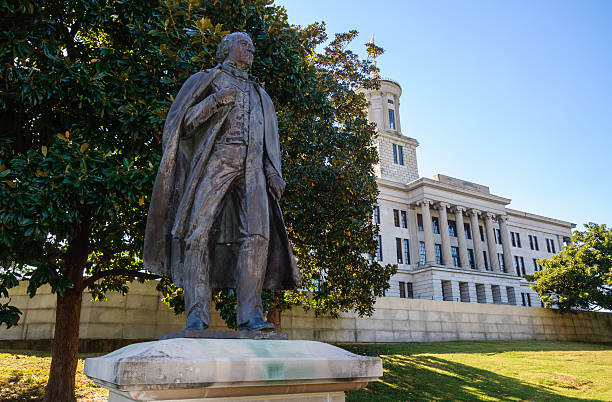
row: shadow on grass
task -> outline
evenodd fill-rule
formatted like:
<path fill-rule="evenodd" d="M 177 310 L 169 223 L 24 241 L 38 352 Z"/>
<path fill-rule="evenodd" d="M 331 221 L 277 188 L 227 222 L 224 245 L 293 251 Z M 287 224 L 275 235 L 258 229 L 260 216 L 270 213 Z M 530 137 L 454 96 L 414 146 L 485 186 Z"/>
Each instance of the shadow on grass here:
<path fill-rule="evenodd" d="M 612 350 L 612 344 L 600 344 L 576 342 L 541 341 L 456 341 L 454 342 L 412 343 L 378 344 L 340 344 L 339 346 L 358 354 L 377 355 L 395 354 L 399 353 L 407 355 L 429 353 L 437 354 L 474 353 L 499 353 L 517 351 L 589 351 Z"/>
<path fill-rule="evenodd" d="M 586 400 L 559 395 L 544 385 L 536 386 L 524 383 L 516 379 L 477 368 L 431 356 L 389 355 L 383 357 L 384 376 L 377 382 L 370 383 L 366 389 L 347 393 L 347 401 L 397 401 L 420 400 L 456 400 L 467 401 L 472 400 L 561 401 L 575 401 Z"/>
<path fill-rule="evenodd" d="M 18 370 L 13 370 L 11 375 L 4 381 L 0 381 L 0 400 L 5 401 L 21 401 L 42 400 L 44 396 L 46 381 L 43 381 L 35 376 L 26 375 Z"/>

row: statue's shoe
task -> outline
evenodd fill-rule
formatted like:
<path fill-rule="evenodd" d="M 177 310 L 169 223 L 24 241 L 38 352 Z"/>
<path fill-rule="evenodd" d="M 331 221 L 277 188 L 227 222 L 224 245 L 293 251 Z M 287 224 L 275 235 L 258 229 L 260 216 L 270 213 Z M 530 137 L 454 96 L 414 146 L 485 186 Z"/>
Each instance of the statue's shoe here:
<path fill-rule="evenodd" d="M 201 321 L 203 320 L 199 319 L 196 315 L 191 315 L 187 317 L 185 331 L 192 330 L 204 330 L 208 328 L 208 325 L 207 325 Z"/>
<path fill-rule="evenodd" d="M 267 322 L 263 321 L 257 321 L 253 322 L 249 322 L 247 325 L 240 326 L 239 330 L 242 331 L 273 331 L 274 329 L 274 324 L 272 323 Z"/>

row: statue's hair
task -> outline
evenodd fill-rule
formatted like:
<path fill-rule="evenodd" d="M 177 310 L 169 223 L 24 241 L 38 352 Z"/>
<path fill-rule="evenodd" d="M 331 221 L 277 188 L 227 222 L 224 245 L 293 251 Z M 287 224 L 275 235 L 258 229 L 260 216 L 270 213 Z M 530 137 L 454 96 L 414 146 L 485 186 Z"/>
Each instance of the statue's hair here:
<path fill-rule="evenodd" d="M 244 35 L 248 37 L 250 36 L 246 33 L 242 32 L 234 32 L 224 36 L 218 46 L 216 53 L 216 59 L 219 64 L 223 63 L 228 55 L 231 49 L 234 42 L 239 36 Z"/>

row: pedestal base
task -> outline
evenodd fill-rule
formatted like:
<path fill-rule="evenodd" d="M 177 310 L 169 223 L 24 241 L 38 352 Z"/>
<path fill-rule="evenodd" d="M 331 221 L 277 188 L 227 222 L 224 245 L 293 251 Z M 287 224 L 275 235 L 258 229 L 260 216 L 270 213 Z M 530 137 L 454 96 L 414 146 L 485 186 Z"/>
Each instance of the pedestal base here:
<path fill-rule="evenodd" d="M 279 395 L 270 395 L 255 397 L 230 397 L 206 398 L 188 399 L 187 402 L 275 402 L 345 402 L 345 396 L 344 392 L 330 392 L 328 393 L 307 393 Z M 132 402 L 135 400 L 127 396 L 111 392 L 108 401 L 111 402 Z M 166 399 L 155 399 L 156 402 L 173 402 L 186 401 L 183 399 L 174 399 L 170 400 Z"/>
<path fill-rule="evenodd" d="M 356 355 L 334 346 L 315 341 L 279 340 L 176 338 L 130 345 L 104 356 L 86 359 L 84 373 L 97 384 L 110 390 L 109 401 L 227 401 L 231 400 L 272 401 L 344 401 L 344 391 L 361 389 L 382 375 L 382 363 L 379 358 Z"/>

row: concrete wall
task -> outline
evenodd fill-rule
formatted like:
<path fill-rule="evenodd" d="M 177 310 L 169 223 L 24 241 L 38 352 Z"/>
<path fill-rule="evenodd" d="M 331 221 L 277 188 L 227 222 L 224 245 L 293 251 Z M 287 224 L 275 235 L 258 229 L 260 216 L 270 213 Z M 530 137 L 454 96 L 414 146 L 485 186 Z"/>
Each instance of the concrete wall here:
<path fill-rule="evenodd" d="M 309 339 L 330 342 L 425 342 L 432 341 L 528 339 L 547 340 L 564 340 L 598 342 L 612 342 L 612 314 L 588 312 L 561 315 L 556 311 L 542 308 L 410 299 L 388 297 L 379 299 L 373 317 L 359 318 L 352 314 L 344 314 L 338 319 L 322 317 L 315 318 L 313 314 L 299 308 L 283 313 L 282 320 L 283 331 L 288 332 L 290 339 Z M 82 339 L 155 339 L 165 333 L 181 330 L 184 325 L 184 315 L 176 316 L 160 299 L 154 288 L 154 283 L 140 284 L 131 285 L 130 293 L 126 296 L 112 294 L 106 302 L 92 302 L 85 294 L 81 317 L 80 335 Z M 4 326 L 0 328 L 0 340 L 30 340 L 49 339 L 53 337 L 55 313 L 55 297 L 47 287 L 40 289 L 36 297 L 31 299 L 25 295 L 25 283 L 10 291 L 13 304 L 20 308 L 24 313 L 18 327 L 7 330 Z M 211 323 L 213 328 L 221 330 L 225 326 L 215 312 Z"/>

